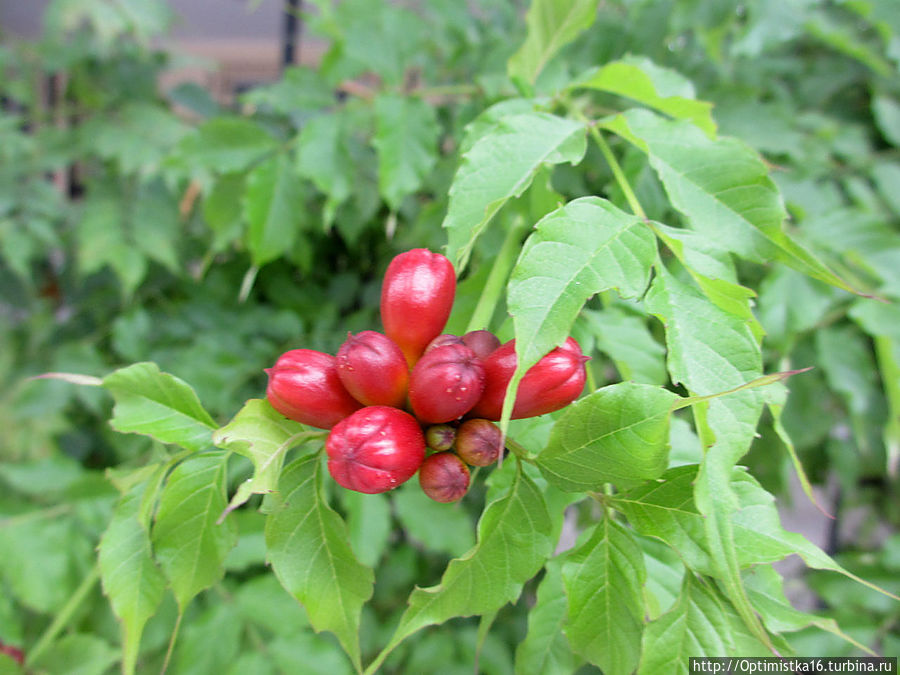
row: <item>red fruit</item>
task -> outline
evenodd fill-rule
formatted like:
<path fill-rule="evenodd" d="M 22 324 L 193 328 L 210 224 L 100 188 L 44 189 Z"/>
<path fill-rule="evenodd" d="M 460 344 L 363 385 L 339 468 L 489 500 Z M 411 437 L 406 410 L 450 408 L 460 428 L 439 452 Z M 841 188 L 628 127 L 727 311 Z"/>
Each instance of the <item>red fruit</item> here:
<path fill-rule="evenodd" d="M 511 419 L 532 417 L 559 410 L 575 400 L 583 390 L 586 374 L 584 363 L 589 359 L 583 354 L 577 342 L 570 336 L 562 346 L 553 350 L 526 372 L 519 385 Z M 483 395 L 470 412 L 470 416 L 499 421 L 507 386 L 516 368 L 515 340 L 511 340 L 496 350 L 484 361 L 485 385 Z"/>
<path fill-rule="evenodd" d="M 462 498 L 467 492 L 470 481 L 470 474 L 467 465 L 452 452 L 442 452 L 432 455 L 425 459 L 419 470 L 419 483 L 424 493 L 433 500 L 444 503 L 454 502 Z"/>
<path fill-rule="evenodd" d="M 331 355 L 308 349 L 294 349 L 286 352 L 280 356 L 273 367 L 265 370 L 269 376 L 267 391 L 267 399 L 275 410 L 289 418 L 304 424 L 325 429 L 329 429 L 363 406 L 345 390 L 338 374 L 336 358 Z"/>
<path fill-rule="evenodd" d="M 414 413 L 421 422 L 435 424 L 453 421 L 468 412 L 481 396 L 484 387 L 485 375 L 482 363 L 468 347 L 458 344 L 448 344 L 434 349 L 423 355 L 411 372 L 409 390 L 409 399 Z"/>
<path fill-rule="evenodd" d="M 357 411 L 336 425 L 332 430 L 326 442 L 327 464 L 329 472 L 336 482 L 347 489 L 369 494 L 385 492 L 395 488 L 413 476 L 422 463 L 425 456 L 425 441 L 420 426 L 412 416 L 399 409 L 386 406 L 369 406 Z"/>
<path fill-rule="evenodd" d="M 381 314 L 385 334 L 395 342 L 403 352 L 410 367 L 415 364 L 430 341 L 440 334 L 445 326 L 452 307 L 456 288 L 455 271 L 451 262 L 445 257 L 425 249 L 413 249 L 395 257 L 388 266 L 384 279 L 381 296 Z"/>
<path fill-rule="evenodd" d="M 488 466 L 496 462 L 500 455 L 502 436 L 500 429 L 491 421 L 481 418 L 465 420 L 458 428 L 456 438 L 456 453 L 466 463 L 473 466 Z"/>
<path fill-rule="evenodd" d="M 409 371 L 404 355 L 396 344 L 383 334 L 372 331 L 362 331 L 356 335 L 348 334 L 348 338 L 340 348 L 336 354 L 338 374 L 346 390 L 357 400 L 365 405 L 384 405 L 402 408 L 406 399 Z"/>
<path fill-rule="evenodd" d="M 502 345 L 499 340 L 492 332 L 485 330 L 471 331 L 462 336 L 462 341 L 470 348 L 474 351 L 479 358 L 485 359 L 494 351 Z"/>

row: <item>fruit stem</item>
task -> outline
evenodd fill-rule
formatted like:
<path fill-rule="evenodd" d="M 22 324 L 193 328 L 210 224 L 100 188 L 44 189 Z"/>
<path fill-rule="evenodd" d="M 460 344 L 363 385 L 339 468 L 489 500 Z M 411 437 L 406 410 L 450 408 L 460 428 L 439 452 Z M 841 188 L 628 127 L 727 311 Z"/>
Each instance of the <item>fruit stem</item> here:
<path fill-rule="evenodd" d="M 499 299 L 518 254 L 521 235 L 526 225 L 524 219 L 517 215 L 515 220 L 508 230 L 499 252 L 493 263 L 492 268 L 478 302 L 469 322 L 466 332 L 484 329 L 488 329 Z"/>

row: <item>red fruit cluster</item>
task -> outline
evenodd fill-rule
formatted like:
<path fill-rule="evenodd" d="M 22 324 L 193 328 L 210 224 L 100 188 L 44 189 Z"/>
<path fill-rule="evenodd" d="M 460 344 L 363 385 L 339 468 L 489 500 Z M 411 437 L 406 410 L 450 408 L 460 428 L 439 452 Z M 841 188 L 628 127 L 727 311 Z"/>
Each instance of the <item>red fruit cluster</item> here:
<path fill-rule="evenodd" d="M 308 349 L 293 349 L 281 355 L 268 373 L 267 397 L 273 408 L 287 417 L 307 425 L 331 430 L 326 445 L 329 473 L 343 487 L 368 494 L 391 490 L 418 473 L 423 491 L 437 501 L 455 501 L 464 495 L 469 486 L 469 466 L 487 466 L 497 460 L 502 449 L 499 429 L 489 420 L 499 420 L 507 387 L 517 365 L 514 340 L 502 345 L 489 330 L 473 331 L 462 336 L 442 334 L 452 307 L 456 289 L 455 272 L 448 258 L 419 248 L 394 257 L 385 274 L 380 306 L 384 332 L 364 331 L 348 337 L 335 356 Z M 585 356 L 571 337 L 563 345 L 546 355 L 521 379 L 512 415 L 514 419 L 540 415 L 566 406 L 581 394 L 585 380 Z M 426 458 L 426 446 L 437 451 Z"/>

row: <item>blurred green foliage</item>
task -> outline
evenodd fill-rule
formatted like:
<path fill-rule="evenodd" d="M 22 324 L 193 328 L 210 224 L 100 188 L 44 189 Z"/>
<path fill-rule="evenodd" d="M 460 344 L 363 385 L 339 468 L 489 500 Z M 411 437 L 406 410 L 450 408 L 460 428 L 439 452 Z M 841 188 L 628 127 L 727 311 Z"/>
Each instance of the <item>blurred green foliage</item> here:
<path fill-rule="evenodd" d="M 219 425 L 264 388 L 263 369 L 288 347 L 336 350 L 347 332 L 375 326 L 380 277 L 393 254 L 411 247 L 441 248 L 447 241 L 440 227 L 465 125 L 493 103 L 517 96 L 506 62 L 525 37 L 524 6 L 496 0 L 375 3 L 362 0 L 307 2 L 304 30 L 329 42 L 319 68 L 288 67 L 278 81 L 254 87 L 226 106 L 193 84 L 160 91 L 157 79 L 178 57 L 154 47 L 174 16 L 163 0 L 53 0 L 39 40 L 0 44 L 0 556 L 0 642 L 33 648 L 57 616 L 65 617 L 65 631 L 32 664 L 38 672 L 66 673 L 76 657 L 83 673 L 107 673 L 118 661 L 119 626 L 91 576 L 96 548 L 119 494 L 107 478 L 165 455 L 160 443 L 109 429 L 112 400 L 100 389 L 26 378 L 52 370 L 100 376 L 133 361 L 149 361 L 191 383 Z M 740 264 L 740 282 L 757 292 L 756 315 L 766 332 L 766 371 L 815 366 L 815 371 L 792 379 L 782 418 L 768 417 L 746 462 L 765 487 L 787 501 L 791 468 L 780 443 L 782 424 L 814 482 L 839 495 L 836 517 L 861 512 L 859 529 L 837 532 L 833 543 L 845 567 L 897 593 L 898 535 L 881 544 L 900 525 L 900 270 L 900 11 L 892 2 L 804 0 L 617 0 L 603 3 L 595 24 L 548 63 L 531 87 L 548 96 L 585 69 L 628 55 L 642 56 L 687 76 L 700 99 L 713 102 L 719 133 L 742 138 L 770 161 L 792 219 L 789 226 L 848 280 L 889 301 L 875 307 L 784 267 Z M 234 514 L 242 537 L 225 560 L 226 578 L 188 607 L 170 665 L 176 673 L 351 672 L 331 635 L 313 633 L 304 614 L 265 569 L 261 514 L 243 510 Z M 376 595 L 363 614 L 363 652 L 371 656 L 387 641 L 410 586 L 434 583 L 448 558 L 467 550 L 480 503 L 473 497 L 438 524 L 417 492 L 400 490 L 383 509 L 365 513 L 346 496 L 336 503 L 356 529 L 354 542 L 377 567 Z M 478 647 L 478 622 L 461 618 L 400 645 L 386 662 L 385 672 L 469 672 L 477 649 L 482 673 L 512 673 L 515 645 L 522 640 L 531 585 L 518 604 L 503 608 L 488 639 Z M 861 642 L 891 655 L 900 651 L 900 610 L 872 599 L 844 577 L 811 577 L 822 610 Z M 598 193 L 625 204 L 602 157 L 592 148 L 583 164 L 554 168 L 551 188 L 567 198 Z M 679 222 L 644 154 L 623 144 L 615 148 L 648 216 L 663 222 Z M 160 670 L 175 619 L 176 605 L 169 596 L 147 626 L 140 646 L 142 670 Z M 489 229 L 460 291 L 459 312 L 470 312 L 499 244 L 500 235 Z M 660 380 L 656 362 L 630 375 L 615 345 L 600 345 L 591 371 L 599 384 L 623 376 Z M 843 654 L 847 645 L 828 633 L 800 632 L 795 647 L 808 655 Z M 635 328 L 627 305 L 605 310 L 623 336 Z M 229 486 L 247 477 L 249 462 L 230 466 Z M 651 353 L 661 349 L 651 334 L 638 331 Z M 0 673 L 14 667 L 0 655 Z"/>

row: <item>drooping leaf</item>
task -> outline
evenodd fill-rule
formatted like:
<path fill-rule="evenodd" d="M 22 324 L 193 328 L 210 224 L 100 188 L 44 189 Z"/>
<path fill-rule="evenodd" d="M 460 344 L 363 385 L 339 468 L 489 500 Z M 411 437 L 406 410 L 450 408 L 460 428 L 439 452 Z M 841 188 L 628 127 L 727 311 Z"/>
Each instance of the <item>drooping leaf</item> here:
<path fill-rule="evenodd" d="M 410 481 L 391 493 L 391 499 L 397 518 L 407 534 L 413 541 L 418 542 L 431 551 L 442 552 L 455 557 L 461 557 L 475 545 L 475 537 L 471 518 L 467 512 L 460 508 L 446 506 L 428 498 L 415 481 Z"/>
<path fill-rule="evenodd" d="M 439 129 L 434 109 L 423 100 L 383 93 L 375 99 L 375 118 L 376 130 L 373 140 L 378 156 L 380 194 L 392 209 L 396 211 L 404 198 L 417 190 L 437 160 L 437 148 Z"/>
<path fill-rule="evenodd" d="M 147 620 L 154 615 L 162 599 L 167 583 L 165 577 L 153 561 L 148 531 L 140 519 L 140 506 L 148 483 L 140 483 L 120 499 L 99 545 L 99 562 L 104 593 L 108 597 L 114 612 L 123 625 L 123 672 L 134 673 L 142 633 Z"/>
<path fill-rule="evenodd" d="M 327 503 L 321 485 L 321 462 L 318 454 L 298 458 L 284 469 L 279 485 L 283 498 L 281 507 L 269 516 L 266 525 L 266 540 L 269 560 L 282 585 L 305 606 L 311 625 L 318 631 L 328 630 L 334 633 L 358 669 L 360 665 L 359 631 L 361 608 L 373 593 L 373 572 L 356 559 L 351 548 L 345 523 Z"/>
<path fill-rule="evenodd" d="M 448 211 L 443 223 L 448 235 L 448 255 L 460 275 L 465 267 L 475 241 L 493 217 L 509 199 L 521 195 L 530 184 L 537 170 L 545 164 L 574 163 L 580 160 L 586 149 L 585 127 L 571 120 L 541 112 L 506 116 L 477 140 L 465 155 L 450 187 Z"/>
<path fill-rule="evenodd" d="M 232 522 L 216 523 L 226 504 L 226 474 L 228 453 L 217 451 L 190 456 L 174 469 L 161 493 L 159 506 L 152 532 L 152 542 L 156 559 L 168 579 L 182 612 L 193 597 L 223 577 L 225 557 L 236 541 L 236 532 Z"/>
<path fill-rule="evenodd" d="M 111 423 L 116 430 L 125 433 L 138 433 L 150 436 L 164 443 L 175 443 L 188 450 L 197 451 L 207 448 L 211 443 L 211 434 L 217 425 L 201 404 L 194 390 L 182 380 L 172 375 L 161 372 L 156 364 L 144 361 L 118 370 L 103 378 L 103 386 L 111 392 L 116 402 Z"/>
<path fill-rule="evenodd" d="M 526 241 L 511 275 L 507 297 L 508 308 L 514 319 L 518 371 L 524 373 L 553 348 L 562 344 L 570 333 L 576 317 L 588 299 L 599 292 L 615 288 L 624 297 L 634 297 L 645 291 L 656 254 L 656 243 L 652 232 L 639 218 L 626 214 L 607 201 L 596 197 L 585 197 L 571 202 L 543 217 Z"/>
<path fill-rule="evenodd" d="M 696 100 L 693 84 L 677 72 L 657 65 L 645 57 L 637 56 L 627 56 L 619 60 L 608 63 L 585 74 L 570 85 L 570 89 L 594 89 L 625 97 L 655 109 L 671 117 L 690 121 L 713 139 L 716 134 L 716 125 L 712 117 L 712 103 Z"/>
<path fill-rule="evenodd" d="M 528 30 L 525 41 L 516 53 L 509 59 L 507 71 L 511 80 L 517 83 L 520 89 L 530 90 L 544 66 L 560 49 L 573 40 L 591 25 L 596 17 L 598 0 L 533 0 L 525 17 Z"/>
<path fill-rule="evenodd" d="M 304 220 L 304 198 L 303 185 L 285 153 L 279 153 L 253 168 L 247 176 L 243 204 L 243 212 L 248 225 L 246 241 L 253 265 L 259 267 L 281 256 L 292 249 Z"/>
<path fill-rule="evenodd" d="M 525 639 L 517 645 L 515 657 L 515 675 L 568 675 L 577 669 L 580 659 L 574 655 L 563 632 L 567 617 L 567 601 L 563 585 L 560 561 L 555 559 L 548 562 L 545 575 L 538 587 L 536 601 L 528 615 L 528 629 Z"/>
<path fill-rule="evenodd" d="M 667 465 L 670 412 L 678 396 L 663 388 L 627 382 L 605 387 L 569 406 L 554 426 L 547 446 L 538 456 L 537 465 L 550 483 L 563 490 L 571 492 L 601 490 L 606 482 L 626 488 L 647 479 L 655 478 L 662 474 Z"/>
<path fill-rule="evenodd" d="M 740 141 L 732 138 L 710 139 L 694 125 L 684 121 L 667 121 L 648 111 L 634 109 L 607 120 L 602 125 L 633 143 L 647 154 L 651 164 L 663 183 L 673 206 L 686 216 L 692 228 L 727 250 L 752 261 L 763 262 L 778 260 L 812 277 L 851 292 L 857 292 L 782 229 L 786 214 L 778 189 L 769 177 L 767 168 L 758 154 Z"/>
<path fill-rule="evenodd" d="M 632 673 L 638 664 L 643 626 L 643 611 L 642 590 L 646 576 L 642 551 L 628 531 L 607 516 L 595 528 L 589 540 L 566 556 L 562 569 L 562 574 L 568 606 L 567 623 L 565 633 L 574 651 L 600 667 L 604 673 L 615 675 Z"/>
<path fill-rule="evenodd" d="M 212 441 L 216 446 L 229 449 L 250 459 L 254 465 L 254 476 L 241 486 L 229 505 L 230 511 L 246 501 L 250 495 L 275 491 L 287 451 L 307 438 L 309 434 L 301 424 L 291 421 L 275 411 L 267 401 L 262 399 L 250 399 L 230 422 L 213 433 Z"/>
<path fill-rule="evenodd" d="M 489 504 L 479 520 L 477 543 L 465 556 L 451 560 L 438 585 L 414 590 L 409 599 L 409 606 L 402 616 L 394 636 L 370 668 L 374 668 L 400 642 L 425 626 L 441 623 L 453 617 L 480 615 L 495 611 L 518 597 L 524 583 L 536 574 L 552 551 L 553 543 L 550 537 L 552 523 L 542 496 L 534 482 L 517 467 L 516 476 L 507 494 Z"/>

